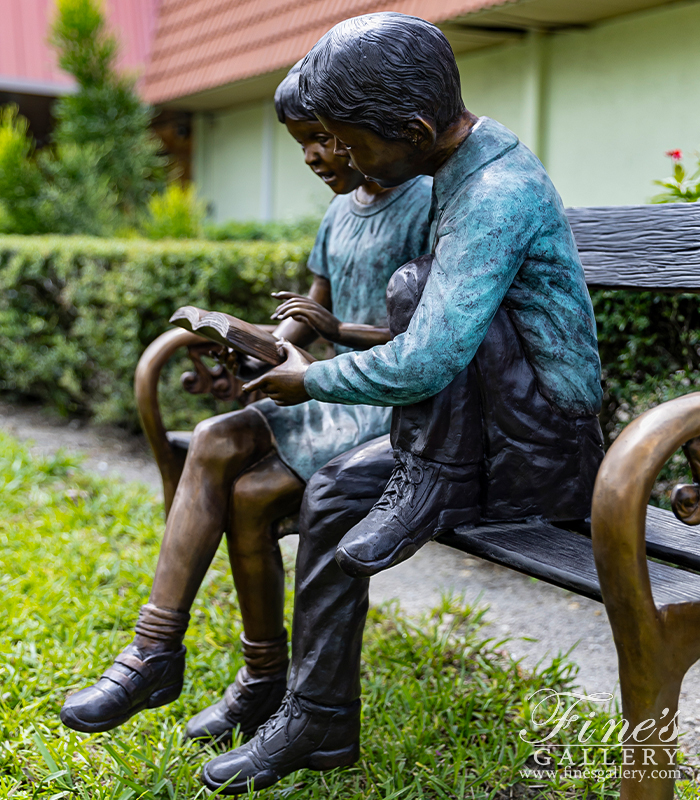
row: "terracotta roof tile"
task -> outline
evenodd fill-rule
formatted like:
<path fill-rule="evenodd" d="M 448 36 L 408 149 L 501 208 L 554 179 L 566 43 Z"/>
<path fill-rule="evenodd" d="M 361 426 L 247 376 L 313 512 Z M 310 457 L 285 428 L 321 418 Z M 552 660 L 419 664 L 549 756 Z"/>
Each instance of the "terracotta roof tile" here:
<path fill-rule="evenodd" d="M 55 0 L 2 0 L 3 21 L 0 25 L 0 85 L 32 88 L 33 92 L 50 94 L 64 92 L 72 86 L 72 79 L 58 68 L 54 51 L 47 42 L 49 23 L 54 14 Z M 120 42 L 119 68 L 143 74 L 155 31 L 160 0 L 106 0 L 106 10 L 110 25 Z M 39 91 L 42 86 L 46 91 Z"/>
<path fill-rule="evenodd" d="M 143 86 L 144 97 L 151 103 L 161 103 L 291 66 L 308 51 L 319 38 L 336 23 L 348 17 L 375 11 L 389 10 L 412 14 L 437 22 L 479 10 L 508 3 L 515 0 L 161 0 L 157 32 Z"/>

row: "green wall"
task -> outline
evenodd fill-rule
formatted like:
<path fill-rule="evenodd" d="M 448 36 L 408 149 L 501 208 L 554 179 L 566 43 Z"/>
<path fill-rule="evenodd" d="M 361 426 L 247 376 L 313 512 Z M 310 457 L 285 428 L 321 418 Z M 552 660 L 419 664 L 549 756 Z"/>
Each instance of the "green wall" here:
<path fill-rule="evenodd" d="M 476 113 L 489 115 L 513 129 L 543 160 L 567 205 L 644 204 L 656 191 L 652 181 L 670 174 L 670 162 L 664 151 L 679 148 L 690 154 L 700 149 L 700 1 L 622 18 L 587 30 L 548 36 L 533 34 L 511 44 L 458 58 L 466 106 Z M 274 117 L 271 101 L 233 110 L 197 116 L 195 128 L 195 179 L 204 198 L 213 203 L 215 219 L 290 218 L 320 213 L 331 197 L 330 191 L 305 167 L 300 149 Z"/>
<path fill-rule="evenodd" d="M 692 3 L 604 26 L 588 34 L 577 33 L 553 38 L 548 133 L 549 143 L 544 157 L 552 177 L 568 205 L 622 204 L 645 202 L 658 191 L 651 181 L 669 176 L 671 162 L 664 154 L 668 149 L 680 148 L 688 155 L 700 149 L 700 3 Z"/>
<path fill-rule="evenodd" d="M 213 221 L 220 222 L 231 219 L 292 219 L 310 215 L 321 216 L 333 196 L 331 190 L 306 167 L 300 146 L 277 120 L 271 100 L 227 111 L 195 115 L 193 172 L 200 194 L 210 205 Z"/>

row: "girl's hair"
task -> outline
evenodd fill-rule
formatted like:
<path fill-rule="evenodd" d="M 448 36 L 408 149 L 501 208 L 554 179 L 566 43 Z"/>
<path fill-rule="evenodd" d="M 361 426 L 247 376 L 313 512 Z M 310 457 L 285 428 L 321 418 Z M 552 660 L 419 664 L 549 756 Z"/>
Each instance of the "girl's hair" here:
<path fill-rule="evenodd" d="M 438 28 L 423 19 L 394 12 L 382 12 L 355 17 L 339 23 L 321 38 L 302 61 L 299 88 L 303 104 L 317 114 L 339 121 L 357 124 L 371 129 L 385 138 L 405 138 L 406 123 L 417 116 L 427 117 L 435 123 L 438 133 L 442 132 L 464 112 L 459 74 L 453 52 L 447 40 Z"/>
<path fill-rule="evenodd" d="M 287 119 L 298 120 L 308 120 L 317 121 L 315 116 L 302 102 L 299 89 L 299 79 L 301 64 L 301 60 L 290 69 L 287 75 L 277 87 L 274 97 L 275 108 L 279 121 L 284 124 Z"/>

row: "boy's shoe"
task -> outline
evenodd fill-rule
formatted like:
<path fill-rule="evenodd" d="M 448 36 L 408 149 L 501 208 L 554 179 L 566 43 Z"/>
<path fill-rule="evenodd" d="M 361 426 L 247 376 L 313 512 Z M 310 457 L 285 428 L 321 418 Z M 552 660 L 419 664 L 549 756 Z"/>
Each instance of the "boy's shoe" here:
<path fill-rule="evenodd" d="M 193 739 L 205 739 L 223 742 L 230 741 L 234 729 L 238 727 L 244 736 L 251 736 L 279 707 L 285 694 L 287 679 L 286 668 L 275 676 L 252 677 L 245 666 L 237 673 L 235 682 L 228 686 L 222 699 L 200 712 L 187 723 L 186 737 Z"/>
<path fill-rule="evenodd" d="M 269 787 L 288 774 L 302 768 L 306 768 L 319 771 L 352 764 L 359 758 L 360 700 L 346 706 L 326 706 L 310 701 L 288 690 L 278 711 L 260 728 L 252 739 L 240 747 L 216 758 L 205 765 L 202 775 L 203 782 L 212 791 L 219 790 L 226 795 L 236 795 Z"/>
<path fill-rule="evenodd" d="M 64 725 L 78 731 L 89 733 L 106 731 L 115 728 L 143 709 L 159 707 L 175 700 L 181 693 L 184 673 L 186 648 L 181 645 L 178 650 L 145 655 L 135 644 L 130 644 L 117 657 L 114 663 L 94 685 L 79 691 L 67 698 L 60 713 L 60 718 Z"/>
<path fill-rule="evenodd" d="M 382 496 L 364 519 L 352 528 L 341 540 L 336 551 L 336 560 L 345 573 L 353 577 L 369 577 L 410 557 L 421 547 L 441 532 L 462 524 L 475 524 L 479 519 L 480 469 L 478 464 L 454 466 L 427 460 L 398 448 L 395 452 L 396 465 Z"/>

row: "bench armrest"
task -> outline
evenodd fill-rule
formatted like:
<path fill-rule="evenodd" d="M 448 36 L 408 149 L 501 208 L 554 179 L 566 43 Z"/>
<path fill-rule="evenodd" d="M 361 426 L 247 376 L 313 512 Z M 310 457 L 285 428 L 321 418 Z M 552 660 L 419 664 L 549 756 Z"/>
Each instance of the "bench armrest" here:
<path fill-rule="evenodd" d="M 158 400 L 158 382 L 163 367 L 178 349 L 208 341 L 202 337 L 178 328 L 166 332 L 153 341 L 144 352 L 139 361 L 135 372 L 134 385 L 137 408 L 143 429 L 153 453 L 163 480 L 166 515 L 169 510 L 184 463 L 185 454 L 170 445 L 167 439 Z"/>
<path fill-rule="evenodd" d="M 592 544 L 603 599 L 612 629 L 618 655 L 623 712 L 631 730 L 651 719 L 656 720 L 656 727 L 645 741 L 645 752 L 652 752 L 658 764 L 664 749 L 675 746 L 674 735 L 662 737 L 663 729 L 678 709 L 678 695 L 683 677 L 692 664 L 700 658 L 700 597 L 689 602 L 674 602 L 657 607 L 653 596 L 645 545 L 647 505 L 655 480 L 666 461 L 684 444 L 700 434 L 700 393 L 693 393 L 664 403 L 646 412 L 628 426 L 614 442 L 603 461 L 595 485 L 592 508 Z M 621 798 L 628 800 L 665 800 L 673 797 L 673 780 L 654 777 L 642 759 L 641 748 L 635 747 L 633 766 L 644 774 L 644 781 L 629 781 L 623 777 Z"/>
<path fill-rule="evenodd" d="M 243 406 L 263 397 L 260 392 L 242 393 L 243 382 L 236 377 L 237 363 L 235 354 L 230 353 L 226 367 L 220 364 L 210 369 L 201 359 L 223 348 L 206 338 L 179 328 L 174 328 L 161 335 L 148 346 L 139 360 L 135 373 L 134 385 L 137 408 L 143 429 L 153 453 L 163 481 L 165 510 L 167 515 L 183 469 L 186 453 L 181 447 L 174 447 L 168 439 L 160 410 L 158 395 L 158 383 L 162 369 L 179 348 L 187 348 L 195 370 L 182 374 L 181 381 L 184 390 L 192 394 L 212 394 L 216 399 L 230 402 L 237 401 Z M 262 330 L 271 331 L 276 327 L 271 325 L 258 325 Z"/>

